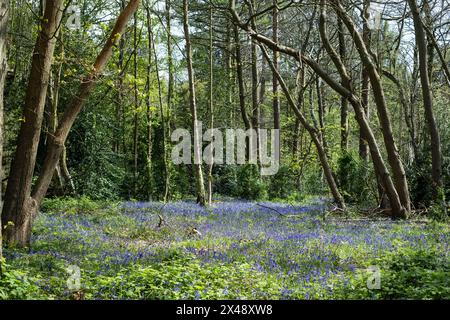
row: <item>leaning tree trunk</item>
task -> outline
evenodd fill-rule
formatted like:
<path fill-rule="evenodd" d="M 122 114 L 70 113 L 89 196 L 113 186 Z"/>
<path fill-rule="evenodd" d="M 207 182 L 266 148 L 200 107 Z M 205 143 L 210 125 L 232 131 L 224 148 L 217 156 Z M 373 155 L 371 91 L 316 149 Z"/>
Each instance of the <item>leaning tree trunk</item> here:
<path fill-rule="evenodd" d="M 41 28 L 34 51 L 23 111 L 23 122 L 20 129 L 16 152 L 12 164 L 6 192 L 2 218 L 3 224 L 8 226 L 2 233 L 7 243 L 23 246 L 28 245 L 31 235 L 31 227 L 32 213 L 36 208 L 36 203 L 30 196 L 37 152 L 41 130 L 48 85 L 52 62 L 56 41 L 55 34 L 61 22 L 64 0 L 47 0 L 44 15 L 41 24 Z"/>
<path fill-rule="evenodd" d="M 434 194 L 434 198 L 437 199 L 439 192 L 439 190 L 442 186 L 442 158 L 440 136 L 436 122 L 433 109 L 433 101 L 432 92 L 429 75 L 429 64 L 427 42 L 424 28 L 422 22 L 417 4 L 415 0 L 407 0 L 411 9 L 414 22 L 416 40 L 419 56 L 419 66 L 422 89 L 423 100 L 428 129 L 430 135 L 432 164 L 432 177 Z"/>
<path fill-rule="evenodd" d="M 318 154 L 329 188 L 338 207 L 343 210 L 347 210 L 344 199 L 339 190 L 330 165 L 328 159 L 325 148 L 323 146 L 320 135 L 319 130 L 310 125 L 303 114 L 294 101 L 287 85 L 277 69 L 275 63 L 271 60 L 267 51 L 263 45 L 260 46 L 264 56 L 268 62 L 274 75 L 277 77 L 277 82 L 280 84 L 289 104 L 294 111 L 298 119 L 310 135 L 317 150 Z"/>
<path fill-rule="evenodd" d="M 47 148 L 44 163 L 38 180 L 31 196 L 30 193 L 31 186 L 27 189 L 27 193 L 21 197 L 26 199 L 26 206 L 22 205 L 20 210 L 16 209 L 15 212 L 14 220 L 20 222 L 13 228 L 9 228 L 5 233 L 10 241 L 22 246 L 29 243 L 31 234 L 31 221 L 45 196 L 52 179 L 54 172 L 64 148 L 64 144 L 75 121 L 95 85 L 96 81 L 102 72 L 107 62 L 112 55 L 114 47 L 117 43 L 124 31 L 127 23 L 139 6 L 140 0 L 130 0 L 128 5 L 118 18 L 115 27 L 92 68 L 92 72 L 86 77 L 82 81 L 78 92 L 74 99 L 68 106 L 59 124 L 55 134 L 49 142 Z M 47 0 L 47 5 L 55 1 Z M 28 176 L 23 176 L 24 179 Z"/>
<path fill-rule="evenodd" d="M 7 43 L 6 45 L 8 14 L 8 10 L 9 0 L 0 0 L 0 211 L 1 213 L 3 203 L 2 198 L 2 192 L 3 170 L 2 166 L 3 146 L 3 120 L 4 98 L 4 88 L 7 71 L 7 49 L 6 51 Z M 2 224 L 0 218 L 0 277 L 2 274 L 2 232 Z"/>
<path fill-rule="evenodd" d="M 189 13 L 188 0 L 183 0 L 183 26 L 186 43 L 186 53 L 188 73 L 189 78 L 190 106 L 192 120 L 192 124 L 194 136 L 194 168 L 196 179 L 197 198 L 197 202 L 204 206 L 206 203 L 206 198 L 201 160 L 202 162 L 201 152 L 200 137 L 201 133 L 198 132 L 197 123 L 198 119 L 197 112 L 196 95 L 194 74 L 192 52 L 192 47 L 189 26 Z"/>

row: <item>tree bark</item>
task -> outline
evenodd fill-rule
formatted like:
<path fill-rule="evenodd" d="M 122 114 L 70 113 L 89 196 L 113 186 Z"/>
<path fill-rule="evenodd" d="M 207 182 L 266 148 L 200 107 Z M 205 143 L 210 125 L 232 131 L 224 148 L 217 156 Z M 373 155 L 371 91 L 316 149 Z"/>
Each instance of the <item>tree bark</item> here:
<path fill-rule="evenodd" d="M 248 113 L 246 109 L 245 92 L 244 80 L 243 75 L 243 66 L 241 48 L 239 33 L 239 30 L 237 26 L 234 26 L 235 49 L 236 61 L 236 68 L 237 78 L 239 93 L 239 101 L 240 109 L 242 117 L 246 130 L 252 129 L 252 125 Z"/>
<path fill-rule="evenodd" d="M 6 76 L 8 67 L 7 60 L 7 29 L 9 13 L 9 0 L 0 0 L 0 212 L 2 211 L 3 201 L 2 196 L 3 166 L 2 168 L 3 158 L 3 130 L 4 122 L 3 118 L 4 102 L 4 89 Z M 2 240 L 2 223 L 0 218 L 0 278 L 2 275 L 2 267 L 3 263 L 2 248 L 3 245 Z"/>
<path fill-rule="evenodd" d="M 170 183 L 169 166 L 167 152 L 167 118 L 165 114 L 164 107 L 163 99 L 162 84 L 160 74 L 160 70 L 157 53 L 156 46 L 156 39 L 152 30 L 149 35 L 151 37 L 152 49 L 155 67 L 157 87 L 158 89 L 158 103 L 160 112 L 161 126 L 162 135 L 161 139 L 162 143 L 162 159 L 164 166 L 164 192 L 163 201 L 165 204 L 168 200 Z M 150 23 L 151 23 L 151 19 L 150 10 L 147 11 Z"/>
<path fill-rule="evenodd" d="M 209 95 L 209 106 L 210 126 L 210 130 L 214 129 L 214 57 L 213 53 L 214 47 L 214 42 L 213 35 L 214 37 L 213 22 L 213 7 L 214 6 L 210 5 L 209 12 L 210 15 L 209 20 L 209 73 L 210 77 L 209 82 L 210 82 Z M 211 207 L 213 200 L 213 180 L 214 156 L 211 152 L 211 157 L 209 166 L 208 171 L 208 203 Z"/>
<path fill-rule="evenodd" d="M 425 114 L 428 130 L 430 136 L 432 164 L 432 176 L 434 195 L 435 200 L 437 200 L 439 190 L 442 186 L 442 157 L 440 136 L 433 110 L 433 103 L 432 90 L 429 75 L 429 64 L 427 42 L 424 28 L 422 22 L 417 4 L 415 0 L 408 0 L 409 5 L 413 16 L 416 40 L 419 56 L 419 65 L 423 99 Z"/>
<path fill-rule="evenodd" d="M 274 129 L 281 129 L 280 101 L 279 94 L 279 85 L 277 75 L 273 72 L 273 102 L 274 124 Z M 273 33 L 273 41 L 278 44 L 279 36 L 279 17 L 278 0 L 273 0 L 273 7 L 274 5 L 273 14 L 273 27 L 272 31 Z M 273 51 L 273 61 L 277 72 L 279 72 L 279 51 Z"/>
<path fill-rule="evenodd" d="M 133 68 L 133 86 L 134 100 L 133 135 L 133 184 L 134 192 L 133 196 L 136 197 L 138 192 L 139 158 L 139 102 L 138 77 L 138 47 L 139 43 L 138 34 L 138 21 L 137 10 L 134 14 L 133 41 L 133 61 L 134 59 Z"/>
<path fill-rule="evenodd" d="M 361 100 L 367 119 L 369 119 L 370 115 L 370 107 L 369 103 L 370 93 L 370 78 L 366 67 L 362 65 L 361 82 Z M 370 7 L 370 0 L 364 0 L 362 17 L 363 15 L 363 39 L 366 46 L 370 49 L 371 43 L 371 31 L 369 27 L 369 23 L 370 15 L 369 11 Z M 362 130 L 360 130 L 359 149 L 359 154 L 362 160 L 367 163 L 368 162 L 369 152 L 367 142 Z"/>
<path fill-rule="evenodd" d="M 12 164 L 5 197 L 2 219 L 4 225 L 10 223 L 3 233 L 4 238 L 8 244 L 23 246 L 28 245 L 31 235 L 31 225 L 32 213 L 36 208 L 37 204 L 30 196 L 32 182 L 40 136 L 51 67 L 56 41 L 55 35 L 60 24 L 63 10 L 63 0 L 47 0 L 43 19 L 41 24 L 41 28 L 34 51 L 23 111 L 23 122 L 20 129 L 16 152 Z"/>
<path fill-rule="evenodd" d="M 202 166 L 201 161 L 201 150 L 200 137 L 201 133 L 197 132 L 197 124 L 198 118 L 197 114 L 196 91 L 193 65 L 192 52 L 192 47 L 189 26 L 189 11 L 188 0 L 183 0 L 183 26 L 186 43 L 186 53 L 188 70 L 190 99 L 190 105 L 194 138 L 194 168 L 196 179 L 197 202 L 203 206 L 206 206 L 206 199 Z"/>
<path fill-rule="evenodd" d="M 348 101 L 345 97 L 341 97 L 341 150 L 345 153 L 348 149 L 349 123 L 348 117 L 348 113 L 349 105 Z M 339 47 L 339 53 L 341 61 L 345 66 L 345 62 L 347 55 L 347 50 L 346 46 L 345 39 L 344 27 L 341 19 L 338 19 L 338 25 Z M 345 87 L 346 83 L 344 83 L 350 79 L 343 79 L 342 83 Z"/>

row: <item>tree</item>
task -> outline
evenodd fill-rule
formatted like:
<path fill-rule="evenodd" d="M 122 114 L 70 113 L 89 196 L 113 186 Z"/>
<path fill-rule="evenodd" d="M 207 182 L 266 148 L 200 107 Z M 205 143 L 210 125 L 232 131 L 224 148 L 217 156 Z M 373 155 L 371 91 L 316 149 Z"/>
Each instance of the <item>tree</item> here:
<path fill-rule="evenodd" d="M 2 192 L 3 170 L 2 166 L 3 158 L 3 123 L 4 95 L 4 89 L 6 76 L 8 67 L 7 60 L 7 31 L 9 3 L 7 0 L 1 0 L 0 3 L 0 213 L 1 213 L 3 201 L 2 200 Z M 2 274 L 2 265 L 3 261 L 2 250 L 2 224 L 0 218 L 0 277 Z"/>
<path fill-rule="evenodd" d="M 197 202 L 204 206 L 206 203 L 206 199 L 203 174 L 202 166 L 201 147 L 200 137 L 201 133 L 198 129 L 197 125 L 198 123 L 197 104 L 196 97 L 195 78 L 193 66 L 192 47 L 189 24 L 189 11 L 188 0 L 183 0 L 183 27 L 186 44 L 185 50 L 189 81 L 189 97 L 192 125 L 194 137 L 194 171 L 196 179 Z"/>
<path fill-rule="evenodd" d="M 29 245 L 32 219 L 37 213 L 38 208 L 46 194 L 62 152 L 67 138 L 74 123 L 83 108 L 106 64 L 112 55 L 113 51 L 125 29 L 128 22 L 137 10 L 141 0 L 131 0 L 119 16 L 107 41 L 92 67 L 90 72 L 81 82 L 78 92 L 68 106 L 59 123 L 57 130 L 48 144 L 41 173 L 31 194 L 31 180 L 32 172 L 12 171 L 16 175 L 12 176 L 12 181 L 30 179 L 29 185 L 25 185 L 26 189 L 20 189 L 20 198 L 7 192 L 10 206 L 4 206 L 4 221 L 13 221 L 14 225 L 6 229 L 4 234 L 8 243 L 23 246 Z M 48 47 L 48 42 L 53 44 L 54 40 L 51 36 L 59 23 L 55 24 L 56 20 L 61 21 L 61 3 L 57 2 L 59 11 L 54 9 L 55 1 L 47 0 L 46 17 L 43 21 L 43 30 L 39 36 L 37 49 L 41 49 L 41 46 Z M 34 73 L 41 74 L 43 69 L 36 67 L 32 72 L 26 103 L 30 103 L 34 95 L 34 88 L 32 84 L 36 81 Z M 27 155 L 31 153 L 29 149 L 24 149 Z M 49 72 L 49 66 L 45 66 L 47 73 Z M 35 56 L 38 63 L 42 60 Z M 43 59 L 43 63 L 49 59 Z M 42 85 L 41 80 L 37 83 Z M 21 142 L 19 139 L 19 147 Z"/>
<path fill-rule="evenodd" d="M 432 169 L 432 176 L 434 195 L 436 201 L 439 194 L 439 190 L 442 186 L 442 157 L 440 136 L 433 109 L 433 103 L 432 90 L 430 82 L 430 69 L 427 42 L 425 30 L 420 16 L 419 9 L 415 0 L 408 0 L 414 22 L 415 36 L 418 49 L 419 59 L 419 66 L 423 100 L 424 107 L 431 147 Z"/>
<path fill-rule="evenodd" d="M 27 245 L 31 235 L 31 212 L 36 210 L 37 204 L 30 196 L 33 176 L 43 117 L 48 85 L 56 41 L 55 35 L 61 23 L 63 8 L 63 0 L 47 0 L 44 14 L 41 24 L 41 30 L 37 39 L 32 60 L 31 72 L 29 77 L 23 111 L 23 122 L 20 130 L 16 152 L 12 164 L 6 191 L 2 219 L 2 224 L 8 226 L 3 233 L 5 241 L 10 244 Z"/>

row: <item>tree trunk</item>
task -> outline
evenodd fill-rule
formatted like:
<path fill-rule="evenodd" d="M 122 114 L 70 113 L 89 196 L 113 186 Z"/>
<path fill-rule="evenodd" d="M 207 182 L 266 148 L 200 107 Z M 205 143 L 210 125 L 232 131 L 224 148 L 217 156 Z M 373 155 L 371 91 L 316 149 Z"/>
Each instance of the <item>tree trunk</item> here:
<path fill-rule="evenodd" d="M 202 161 L 201 152 L 200 132 L 198 132 L 197 124 L 198 118 L 197 113 L 196 94 L 195 83 L 192 54 L 192 46 L 190 37 L 189 22 L 189 13 L 188 0 L 183 0 L 183 26 L 186 45 L 186 52 L 188 72 L 189 82 L 190 101 L 190 105 L 192 120 L 192 124 L 194 136 L 194 168 L 196 179 L 197 202 L 203 206 L 206 206 L 206 199 L 202 166 L 201 161 Z"/>
<path fill-rule="evenodd" d="M 349 104 L 348 106 L 348 101 L 345 97 L 341 97 L 341 150 L 345 153 L 348 149 L 349 123 L 348 114 Z M 346 46 L 345 39 L 344 27 L 341 19 L 338 19 L 338 24 L 339 46 L 339 53 L 341 61 L 345 66 L 345 62 L 347 55 L 347 50 Z M 345 86 L 346 79 L 343 79 L 341 84 Z"/>
<path fill-rule="evenodd" d="M 368 72 L 366 67 L 362 65 L 361 82 L 361 102 L 366 116 L 369 120 L 370 112 L 369 100 L 370 96 L 370 80 Z M 371 31 L 369 27 L 370 11 L 369 13 L 370 5 L 370 0 L 364 0 L 363 17 L 363 39 L 366 46 L 370 49 L 371 43 Z M 362 130 L 360 130 L 359 149 L 359 154 L 362 160 L 367 163 L 369 155 L 368 145 L 365 137 L 363 134 Z"/>
<path fill-rule="evenodd" d="M 48 96 L 48 102 L 47 121 L 48 130 L 47 141 L 49 141 L 56 130 L 58 125 L 58 118 L 59 96 L 60 86 L 64 55 L 65 54 L 64 49 L 63 36 L 60 28 L 58 32 L 60 37 L 61 47 L 60 57 L 61 61 L 56 67 L 56 70 L 50 72 Z M 75 194 L 75 186 L 71 175 L 67 165 L 67 148 L 65 147 L 55 171 L 62 195 L 66 193 L 66 188 L 69 187 L 70 193 Z"/>
<path fill-rule="evenodd" d="M 56 41 L 55 34 L 60 24 L 63 10 L 63 0 L 47 0 L 44 17 L 41 24 L 41 28 L 34 51 L 23 111 L 23 122 L 20 129 L 16 152 L 12 164 L 5 197 L 2 219 L 4 225 L 11 223 L 3 232 L 4 238 L 8 244 L 23 246 L 28 245 L 31 235 L 31 225 L 32 213 L 35 209 L 37 204 L 30 196 L 37 152 L 41 130 L 50 73 Z"/>
<path fill-rule="evenodd" d="M 277 77 L 275 73 L 273 73 L 273 102 L 274 124 L 274 129 L 281 129 L 280 103 L 279 92 L 279 85 Z M 273 41 L 278 44 L 279 36 L 279 19 L 278 0 L 273 0 L 274 9 L 273 10 L 273 22 L 272 20 L 273 26 Z M 273 53 L 273 61 L 277 72 L 279 72 L 279 52 L 275 51 Z"/>
<path fill-rule="evenodd" d="M 160 113 L 161 125 L 162 135 L 161 139 L 162 143 L 162 158 L 164 166 L 164 192 L 163 201 L 165 204 L 168 200 L 170 183 L 169 166 L 167 154 L 167 119 L 164 110 L 163 98 L 162 85 L 160 74 L 160 70 L 157 53 L 156 46 L 156 40 L 152 31 L 151 31 L 149 36 L 152 38 L 152 42 L 155 68 L 157 84 L 158 88 L 158 101 Z M 148 11 L 149 21 L 151 22 L 150 10 Z"/>
<path fill-rule="evenodd" d="M 167 103 L 167 122 L 168 130 L 172 129 L 171 128 L 172 107 L 174 95 L 174 87 L 175 83 L 174 78 L 175 70 L 174 66 L 173 49 L 172 41 L 171 24 L 171 0 L 166 0 L 166 7 L 167 41 L 167 47 L 168 69 L 168 80 Z M 165 198 L 169 200 L 170 194 L 170 177 L 171 171 L 170 162 L 167 162 L 168 167 L 167 170 L 168 175 L 166 185 L 167 185 Z M 170 149 L 170 142 L 168 146 Z M 170 151 L 167 153 L 170 154 Z"/>
<path fill-rule="evenodd" d="M 329 166 L 328 158 L 321 142 L 318 130 L 317 130 L 307 122 L 306 117 L 302 113 L 294 101 L 286 84 L 284 80 L 277 69 L 275 64 L 270 58 L 265 47 L 261 44 L 261 49 L 272 70 L 283 90 L 288 101 L 288 102 L 299 120 L 310 135 L 316 147 L 323 170 L 328 184 L 331 192 L 336 203 L 339 208 L 346 211 L 346 206 L 343 198 L 339 190 L 332 171 L 330 164 Z"/>
<path fill-rule="evenodd" d="M 258 55 L 257 44 L 252 40 L 251 46 L 251 50 L 252 82 L 252 121 L 252 127 L 256 130 L 257 134 L 256 139 L 257 153 L 257 160 L 259 166 L 260 164 L 260 120 L 261 116 L 260 103 L 260 94 L 263 89 L 260 91 L 259 84 L 258 59 Z M 255 19 L 252 19 L 252 25 L 255 30 L 256 28 L 256 23 Z M 252 5 L 254 9 L 257 1 L 252 0 Z M 250 15 L 253 11 L 252 9 Z"/>
<path fill-rule="evenodd" d="M 3 161 L 3 128 L 4 122 L 3 118 L 4 102 L 4 89 L 6 76 L 8 67 L 7 62 L 7 29 L 9 13 L 9 0 L 0 0 L 0 213 L 1 213 L 3 204 L 2 193 L 3 169 L 2 165 Z M 3 263 L 2 248 L 2 224 L 0 218 L 0 278 L 2 275 L 2 267 Z"/>
<path fill-rule="evenodd" d="M 239 30 L 237 26 L 234 26 L 235 47 L 236 63 L 236 69 L 238 85 L 239 93 L 239 103 L 242 117 L 246 131 L 252 128 L 251 122 L 248 114 L 246 109 L 245 92 L 244 82 L 243 75 L 243 66 L 241 48 L 239 33 Z"/>
<path fill-rule="evenodd" d="M 134 192 L 133 196 L 136 197 L 138 192 L 139 156 L 139 93 L 137 80 L 138 76 L 138 47 L 139 43 L 138 38 L 138 19 L 137 12 L 135 12 L 134 15 L 133 49 L 133 57 L 134 61 L 133 66 L 133 81 L 134 103 L 133 136 L 133 184 Z"/>
<path fill-rule="evenodd" d="M 152 30 L 152 26 L 150 22 L 150 11 L 147 2 L 146 10 L 147 14 L 147 18 L 148 48 L 147 74 L 146 85 L 146 99 L 145 97 L 146 105 L 147 129 L 147 148 L 146 152 L 147 160 L 146 158 L 147 170 L 147 196 L 149 201 L 153 200 L 152 199 L 153 187 L 153 166 L 152 162 L 153 142 L 153 132 L 151 102 L 151 92 L 152 76 L 153 52 L 153 40 L 151 36 Z"/>
<path fill-rule="evenodd" d="M 125 141 L 124 134 L 125 116 L 123 100 L 124 85 L 123 83 L 125 70 L 124 67 L 125 47 L 126 43 L 125 39 L 125 35 L 122 35 L 119 42 L 119 52 L 118 59 L 116 65 L 119 73 L 117 81 L 117 90 L 116 111 L 115 109 L 116 117 L 116 123 L 119 129 L 119 133 L 114 141 L 113 150 L 115 153 L 120 154 L 122 150 L 125 154 Z M 125 9 L 125 0 L 121 0 L 121 10 Z"/>
<path fill-rule="evenodd" d="M 419 65 L 423 99 L 426 120 L 431 141 L 432 173 L 432 177 L 434 194 L 434 198 L 437 200 L 439 190 L 442 186 L 442 158 L 440 136 L 436 122 L 433 109 L 433 104 L 432 89 L 430 84 L 429 71 L 429 63 L 427 49 L 427 42 L 424 28 L 422 22 L 417 4 L 415 0 L 407 0 L 411 9 L 414 22 L 415 33 L 419 56 Z"/>
<path fill-rule="evenodd" d="M 214 30 L 213 29 L 213 7 L 214 6 L 210 5 L 209 11 L 210 9 L 209 29 L 210 27 L 209 34 L 209 55 L 210 71 L 209 69 L 210 77 L 209 104 L 210 126 L 210 130 L 214 129 L 214 57 L 213 52 L 214 48 L 213 35 Z M 214 156 L 212 152 L 209 166 L 208 171 L 208 203 L 211 207 L 213 200 L 213 174 L 212 176 L 214 165 Z"/>

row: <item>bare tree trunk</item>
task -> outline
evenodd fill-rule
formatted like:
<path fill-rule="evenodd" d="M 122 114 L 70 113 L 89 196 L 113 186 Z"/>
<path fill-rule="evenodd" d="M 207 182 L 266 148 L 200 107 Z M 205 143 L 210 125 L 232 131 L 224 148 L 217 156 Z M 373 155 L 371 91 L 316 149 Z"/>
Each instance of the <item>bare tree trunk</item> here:
<path fill-rule="evenodd" d="M 125 47 L 126 43 L 125 39 L 125 35 L 122 35 L 119 42 L 119 51 L 118 60 L 116 64 L 118 69 L 119 73 L 117 81 L 117 87 L 116 114 L 116 123 L 119 128 L 119 133 L 115 139 L 113 147 L 113 151 L 119 155 L 121 151 L 125 153 L 124 131 L 124 127 L 125 123 L 124 119 L 125 115 L 124 113 L 123 96 L 124 87 L 123 82 L 124 72 L 125 74 L 124 65 Z M 121 0 L 121 10 L 125 9 L 125 0 Z M 122 145 L 122 150 L 120 149 Z"/>
<path fill-rule="evenodd" d="M 252 40 L 251 46 L 252 74 L 252 107 L 253 111 L 252 120 L 252 127 L 256 130 L 257 134 L 256 139 L 257 153 L 257 160 L 259 166 L 260 164 L 260 119 L 261 115 L 260 104 L 260 94 L 263 89 L 259 90 L 258 57 L 258 52 L 256 43 Z M 256 24 L 255 19 L 252 19 L 252 25 L 255 30 L 256 28 Z M 252 6 L 255 7 L 257 1 L 252 0 Z M 250 11 L 253 12 L 253 10 Z"/>
<path fill-rule="evenodd" d="M 209 35 L 209 55 L 210 71 L 209 69 L 210 77 L 209 104 L 210 126 L 211 131 L 214 127 L 214 63 L 213 56 L 214 58 L 213 52 L 214 48 L 213 31 L 214 33 L 213 26 L 213 7 L 214 6 L 210 5 L 210 11 L 209 28 L 210 26 Z M 208 203 L 211 207 L 213 200 L 213 174 L 212 176 L 214 165 L 214 156 L 212 152 L 211 155 L 210 164 L 208 170 Z"/>
<path fill-rule="evenodd" d="M 12 164 L 6 192 L 2 218 L 3 224 L 9 227 L 3 230 L 4 238 L 8 244 L 16 244 L 22 246 L 28 245 L 31 234 L 31 214 L 36 208 L 36 202 L 30 196 L 32 181 L 39 142 L 52 62 L 56 41 L 55 34 L 62 18 L 63 0 L 47 0 L 44 17 L 41 24 L 41 28 L 34 51 L 30 75 L 27 88 L 23 112 L 23 122 L 20 129 L 16 152 Z"/>
<path fill-rule="evenodd" d="M 47 113 L 48 130 L 47 141 L 49 141 L 56 130 L 58 125 L 58 118 L 59 96 L 60 86 L 64 55 L 64 47 L 62 30 L 61 28 L 57 31 L 60 38 L 61 47 L 60 52 L 60 63 L 56 66 L 56 70 L 50 72 L 48 96 L 48 109 Z M 69 191 L 73 194 L 76 192 L 74 183 L 67 164 L 67 149 L 64 145 L 64 149 L 55 171 L 63 195 L 66 191 L 66 188 L 69 187 Z"/>
<path fill-rule="evenodd" d="M 348 101 L 345 97 L 341 97 L 341 150 L 345 152 L 348 150 L 349 123 L 348 114 L 349 104 L 348 106 Z M 347 55 L 347 50 L 346 46 L 345 39 L 344 27 L 341 19 L 338 19 L 338 24 L 339 46 L 339 53 L 341 61 L 345 64 L 345 62 Z M 343 79 L 342 83 L 345 87 L 345 81 L 348 79 Z"/>
<path fill-rule="evenodd" d="M 150 14 L 149 5 L 147 2 L 146 6 L 147 16 L 148 50 L 147 72 L 146 87 L 146 99 L 145 97 L 146 105 L 147 129 L 147 157 L 146 162 L 147 166 L 147 184 L 148 188 L 147 192 L 148 200 L 150 201 L 152 200 L 153 184 L 153 168 L 152 163 L 153 141 L 152 111 L 151 108 L 151 90 L 152 76 L 153 52 L 153 40 L 151 36 L 152 30 L 151 31 L 152 26 L 150 22 Z"/>
<path fill-rule="evenodd" d="M 65 142 L 75 121 L 82 110 L 94 87 L 98 78 L 102 73 L 105 66 L 112 55 L 113 49 L 118 43 L 120 37 L 123 33 L 127 24 L 139 7 L 140 0 L 130 0 L 128 4 L 118 17 L 115 25 L 109 37 L 102 50 L 98 56 L 89 74 L 82 80 L 77 94 L 72 102 L 68 106 L 61 120 L 54 136 L 48 145 L 44 162 L 43 168 L 32 194 L 33 201 L 36 205 L 36 210 L 45 196 L 52 178 L 53 173 L 63 151 Z"/>
<path fill-rule="evenodd" d="M 369 98 L 370 96 L 370 80 L 368 72 L 366 67 L 362 65 L 362 72 L 361 76 L 362 80 L 361 89 L 361 102 L 366 116 L 369 120 L 370 112 Z M 369 23 L 370 15 L 369 11 L 370 7 L 370 0 L 364 0 L 363 17 L 363 39 L 366 46 L 370 49 L 371 43 L 371 31 L 369 27 Z M 369 155 L 368 145 L 363 133 L 360 129 L 359 154 L 362 160 L 367 163 Z"/>
<path fill-rule="evenodd" d="M 136 197 L 138 192 L 138 178 L 139 170 L 138 163 L 139 158 L 138 154 L 139 150 L 139 116 L 138 112 L 139 106 L 139 94 L 137 81 L 138 73 L 138 19 L 137 12 L 135 12 L 134 15 L 133 50 L 134 48 L 133 59 L 134 59 L 133 76 L 134 105 L 133 136 L 133 188 L 134 192 L 133 196 Z"/>
<path fill-rule="evenodd" d="M 239 34 L 239 30 L 237 26 L 234 26 L 234 30 L 236 58 L 236 67 L 237 77 L 239 92 L 239 101 L 242 118 L 246 129 L 247 130 L 252 128 L 251 122 L 248 114 L 246 109 L 245 92 L 244 82 L 243 75 L 243 64 L 242 59 L 240 39 Z"/>
<path fill-rule="evenodd" d="M 430 84 L 429 71 L 429 62 L 427 50 L 427 42 L 425 33 L 420 16 L 419 9 L 415 0 L 407 0 L 411 9 L 414 22 L 416 40 L 419 56 L 419 65 L 423 99 L 426 120 L 431 141 L 432 173 L 434 196 L 437 200 L 439 190 L 442 186 L 442 158 L 440 136 L 436 122 L 433 109 L 433 104 L 432 89 Z"/>
<path fill-rule="evenodd" d="M 8 67 L 7 60 L 7 29 L 9 14 L 9 0 L 0 0 L 0 214 L 2 211 L 3 201 L 2 196 L 3 166 L 2 168 L 3 158 L 3 130 L 4 122 L 3 118 L 4 102 L 4 89 L 6 76 Z M 2 267 L 3 263 L 2 248 L 3 244 L 2 241 L 2 223 L 0 218 L 0 278 L 3 272 Z"/>
<path fill-rule="evenodd" d="M 174 76 L 175 72 L 174 68 L 173 47 L 172 43 L 171 24 L 171 0 L 166 0 L 166 7 L 167 41 L 167 47 L 168 69 L 168 81 L 167 104 L 167 117 L 168 129 L 170 130 L 171 126 L 172 108 L 173 101 L 174 95 L 174 83 L 175 85 Z M 165 198 L 169 200 L 170 194 L 170 176 L 171 172 L 170 167 L 170 162 L 167 162 L 168 167 L 167 170 L 168 175 L 167 178 L 167 185 Z"/>
<path fill-rule="evenodd" d="M 279 92 L 279 85 L 277 77 L 275 73 L 273 73 L 273 102 L 274 124 L 274 129 L 281 129 L 280 103 Z M 273 10 L 273 22 L 272 20 L 273 26 L 273 31 L 272 29 L 273 35 L 273 41 L 278 44 L 279 36 L 279 17 L 278 0 L 273 0 L 274 9 Z M 279 70 L 279 52 L 275 51 L 273 53 L 273 60 L 277 73 Z"/>
<path fill-rule="evenodd" d="M 340 209 L 345 210 L 346 208 L 344 199 L 340 193 L 331 168 L 329 164 L 325 149 L 324 149 L 320 139 L 319 131 L 309 124 L 304 116 L 294 101 L 287 86 L 276 67 L 273 61 L 271 60 L 267 51 L 263 45 L 261 45 L 261 49 L 273 72 L 281 86 L 291 107 L 294 111 L 297 117 L 302 124 L 310 135 L 316 147 L 323 170 L 328 184 L 331 192 L 335 201 L 337 205 Z"/>
<path fill-rule="evenodd" d="M 189 26 L 189 13 L 188 0 L 183 0 L 183 26 L 186 43 L 186 52 L 188 71 L 189 79 L 190 105 L 194 138 L 194 169 L 196 178 L 197 202 L 204 206 L 206 203 L 206 199 L 201 159 L 201 150 L 200 139 L 197 124 L 198 118 L 197 113 L 196 94 L 195 83 L 192 54 L 192 47 Z"/>
<path fill-rule="evenodd" d="M 162 86 L 160 74 L 160 70 L 157 53 L 156 46 L 156 40 L 152 31 L 151 30 L 149 35 L 152 39 L 151 43 L 152 42 L 155 68 L 157 84 L 158 86 L 158 101 L 160 113 L 161 124 L 162 138 L 161 136 L 162 144 L 162 155 L 164 167 L 164 192 L 163 201 L 165 204 L 168 200 L 169 191 L 170 183 L 170 179 L 168 167 L 169 167 L 167 153 L 167 119 L 164 110 L 163 95 L 162 90 Z M 148 9 L 148 18 L 151 25 L 151 15 Z"/>

